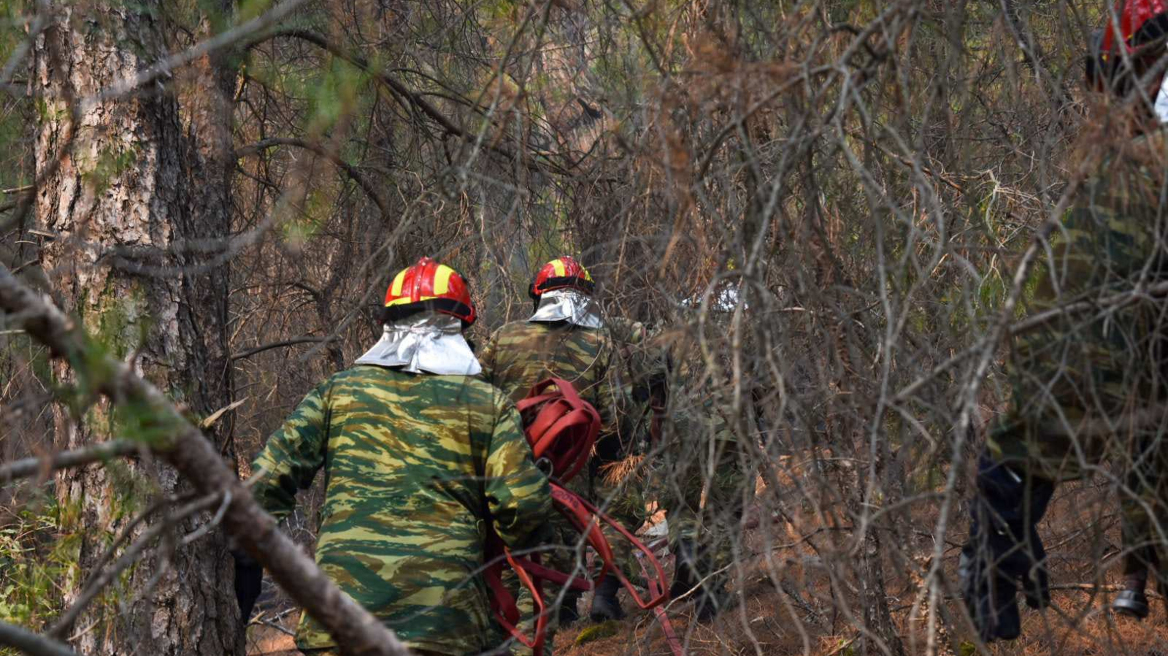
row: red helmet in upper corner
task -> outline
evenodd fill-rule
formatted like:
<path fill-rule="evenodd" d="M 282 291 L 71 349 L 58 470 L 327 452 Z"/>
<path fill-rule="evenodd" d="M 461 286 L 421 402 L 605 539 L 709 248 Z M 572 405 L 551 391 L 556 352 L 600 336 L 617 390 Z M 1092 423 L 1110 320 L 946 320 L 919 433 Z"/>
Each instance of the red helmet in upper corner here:
<path fill-rule="evenodd" d="M 469 293 L 469 288 L 464 278 L 453 269 L 428 257 L 422 257 L 416 264 L 401 271 L 396 275 L 388 288 L 384 304 L 383 321 L 387 323 L 405 318 L 420 312 L 437 312 L 456 317 L 462 321 L 464 328 L 473 324 L 476 319 L 476 311 Z"/>
<path fill-rule="evenodd" d="M 537 299 L 545 292 L 561 289 L 575 289 L 590 295 L 594 292 L 594 283 L 588 271 L 573 258 L 569 256 L 564 256 L 550 261 L 542 266 L 537 273 L 528 291 L 532 298 Z"/>
<path fill-rule="evenodd" d="M 1165 38 L 1168 34 L 1168 0 L 1118 0 L 1114 15 L 1118 22 L 1113 21 L 1111 11 L 1105 12 L 1105 25 L 1093 34 L 1091 46 L 1092 50 L 1086 61 L 1086 76 L 1088 85 L 1098 90 L 1109 90 L 1122 97 L 1132 88 L 1132 83 L 1150 67 L 1166 50 Z"/>

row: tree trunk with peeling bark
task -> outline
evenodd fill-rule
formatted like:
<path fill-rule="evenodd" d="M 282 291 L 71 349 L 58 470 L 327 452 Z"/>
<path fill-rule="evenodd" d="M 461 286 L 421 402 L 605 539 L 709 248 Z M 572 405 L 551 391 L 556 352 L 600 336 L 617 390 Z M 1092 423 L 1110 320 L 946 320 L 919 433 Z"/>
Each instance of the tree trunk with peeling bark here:
<path fill-rule="evenodd" d="M 172 79 L 125 97 L 86 103 L 114 82 L 129 77 L 167 54 L 161 0 L 120 4 L 58 1 L 51 4 L 51 23 L 35 44 L 33 92 L 44 99 L 36 147 L 38 187 L 34 213 L 39 226 L 58 235 L 43 250 L 43 265 L 53 281 L 54 294 L 91 333 L 197 417 L 205 417 L 231 402 L 231 372 L 226 343 L 228 275 L 226 265 L 215 258 L 230 227 L 231 115 L 232 74 L 213 59 L 204 59 Z M 74 625 L 58 632 L 86 654 L 243 654 L 243 638 L 232 590 L 233 572 L 222 531 L 214 531 L 191 545 L 176 547 L 182 537 L 211 516 L 205 513 L 165 531 L 157 547 L 117 585 L 115 594 L 99 597 Z M 110 476 L 108 468 L 90 468 L 64 472 L 56 481 L 60 502 L 77 505 L 85 539 L 79 548 L 80 579 L 67 581 L 66 604 L 74 601 L 109 542 L 154 496 L 189 493 L 168 466 L 144 461 L 130 465 L 127 475 Z M 61 406 L 54 417 L 56 449 L 69 449 L 116 437 L 149 438 L 149 428 L 130 412 L 111 412 L 105 403 L 92 406 L 81 421 Z M 231 455 L 229 425 L 224 418 L 210 434 L 222 453 Z M 63 384 L 84 385 L 65 365 L 56 365 L 55 374 Z"/>

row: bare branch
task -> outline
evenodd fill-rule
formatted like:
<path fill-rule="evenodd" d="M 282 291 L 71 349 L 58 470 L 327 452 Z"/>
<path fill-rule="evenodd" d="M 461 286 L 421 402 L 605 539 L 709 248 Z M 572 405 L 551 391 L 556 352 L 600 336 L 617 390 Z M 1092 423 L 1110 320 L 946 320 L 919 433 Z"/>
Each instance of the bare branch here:
<path fill-rule="evenodd" d="M 273 349 L 304 343 L 318 343 L 327 341 L 327 338 L 306 336 L 303 336 L 262 345 L 245 350 L 230 356 L 232 361 L 244 359 L 262 352 Z"/>
<path fill-rule="evenodd" d="M 343 60 L 373 75 L 393 92 L 396 97 L 404 100 L 407 105 L 423 114 L 441 127 L 445 133 L 462 139 L 469 142 L 475 142 L 475 136 L 458 125 L 420 94 L 414 91 L 392 76 L 371 66 L 364 57 L 347 51 L 319 34 L 310 30 L 295 28 L 285 28 L 264 35 L 251 45 L 270 38 L 281 36 L 295 38 L 314 44 Z M 523 161 L 526 165 L 535 170 L 542 170 L 562 175 L 570 175 L 567 170 L 549 159 L 549 153 L 536 151 L 531 153 L 539 158 L 539 162 L 534 162 L 512 150 L 497 144 L 489 144 L 488 149 L 508 159 Z"/>
<path fill-rule="evenodd" d="M 238 158 L 254 154 L 269 148 L 280 146 L 294 146 L 308 150 L 327 159 L 340 168 L 361 187 L 377 206 L 381 213 L 383 220 L 389 222 L 392 218 L 392 213 L 387 202 L 370 180 L 337 154 L 319 144 L 296 138 L 270 138 L 259 142 L 237 149 L 234 155 Z"/>
<path fill-rule="evenodd" d="M 85 465 L 90 463 L 133 454 L 145 446 L 139 443 L 127 440 L 114 440 L 89 447 L 58 453 L 46 458 L 36 457 L 19 460 L 0 466 L 0 485 L 16 479 L 29 477 L 61 469 Z"/>

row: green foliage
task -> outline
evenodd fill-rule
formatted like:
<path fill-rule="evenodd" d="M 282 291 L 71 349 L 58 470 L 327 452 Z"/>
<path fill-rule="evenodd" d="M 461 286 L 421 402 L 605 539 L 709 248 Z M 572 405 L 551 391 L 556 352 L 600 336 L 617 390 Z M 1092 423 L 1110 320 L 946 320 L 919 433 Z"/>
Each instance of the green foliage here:
<path fill-rule="evenodd" d="M 153 446 L 160 446 L 172 438 L 184 426 L 177 418 L 167 419 L 167 415 L 158 411 L 158 409 L 139 402 L 123 402 L 115 406 L 110 413 L 110 420 L 109 434 Z"/>
<path fill-rule="evenodd" d="M 80 576 L 77 560 L 82 537 L 79 504 L 60 505 L 55 501 L 47 501 L 37 509 L 24 508 L 0 528 L 0 622 L 7 622 L 37 630 L 62 610 L 62 593 Z"/>
<path fill-rule="evenodd" d="M 319 77 L 309 89 L 309 98 L 310 104 L 307 131 L 311 134 L 322 134 L 333 127 L 344 118 L 352 116 L 358 104 L 359 91 L 368 79 L 368 74 L 342 60 L 334 59 L 328 69 L 320 73 Z"/>
<path fill-rule="evenodd" d="M 280 228 L 284 239 L 291 245 L 295 247 L 303 246 L 307 242 L 328 222 L 335 203 L 334 194 L 322 189 L 314 189 L 308 194 L 302 211 L 283 223 Z"/>

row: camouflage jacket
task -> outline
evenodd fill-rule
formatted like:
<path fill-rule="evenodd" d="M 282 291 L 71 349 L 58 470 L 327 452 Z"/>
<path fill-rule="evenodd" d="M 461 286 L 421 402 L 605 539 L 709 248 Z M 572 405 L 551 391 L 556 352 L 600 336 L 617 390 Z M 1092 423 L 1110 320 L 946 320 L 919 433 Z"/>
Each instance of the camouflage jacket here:
<path fill-rule="evenodd" d="M 1112 149 L 1102 158 L 1096 174 L 1082 184 L 1073 204 L 1051 236 L 1048 248 L 1040 255 L 1023 306 L 1032 319 L 1042 314 L 1047 319 L 1016 338 L 1008 372 L 1015 399 L 1003 422 L 990 434 L 989 447 L 997 457 L 1028 458 L 1039 456 L 1051 478 L 1077 477 L 1080 453 L 1095 461 L 1108 449 L 1115 427 L 1127 431 L 1125 418 L 1152 403 L 1164 403 L 1165 342 L 1158 327 L 1164 310 L 1163 302 L 1114 302 L 1118 295 L 1168 279 L 1165 255 L 1165 159 L 1168 154 L 1168 141 L 1162 131 L 1121 144 L 1092 146 Z M 1091 424 L 1109 426 L 1101 439 L 1091 439 L 1085 427 Z M 1089 308 L 1063 314 L 1054 310 L 1074 305 Z"/>
<path fill-rule="evenodd" d="M 358 366 L 332 376 L 308 395 L 255 460 L 253 470 L 265 472 L 253 488 L 257 501 L 279 519 L 293 510 L 296 490 L 309 487 L 318 469 L 325 468 L 326 488 L 316 552 L 317 563 L 346 593 L 381 620 L 413 648 L 446 654 L 474 654 L 492 646 L 497 638 L 479 571 L 488 521 L 510 547 L 522 546 L 545 522 L 550 510 L 550 493 L 546 478 L 534 465 L 513 405 L 498 389 L 472 376 L 413 374 L 375 366 Z M 296 644 L 304 650 L 334 646 L 331 637 L 311 618 L 302 618 Z"/>
<path fill-rule="evenodd" d="M 627 407 L 621 381 L 619 353 L 609 330 L 578 327 L 565 322 L 547 323 L 520 321 L 506 324 L 495 332 L 480 358 L 485 378 L 508 394 L 514 402 L 526 397 L 532 386 L 550 377 L 560 377 L 574 384 L 581 397 L 596 408 L 602 420 L 601 440 L 608 442 L 612 451 L 619 451 L 620 435 L 620 420 Z"/>

